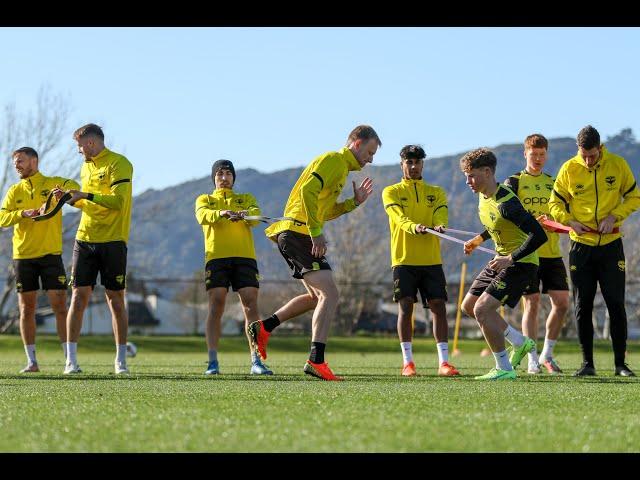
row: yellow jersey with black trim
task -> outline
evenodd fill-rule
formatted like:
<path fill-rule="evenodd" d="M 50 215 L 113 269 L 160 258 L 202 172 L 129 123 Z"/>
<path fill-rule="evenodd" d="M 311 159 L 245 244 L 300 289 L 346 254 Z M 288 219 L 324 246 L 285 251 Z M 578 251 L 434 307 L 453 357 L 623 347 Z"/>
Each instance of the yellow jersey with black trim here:
<path fill-rule="evenodd" d="M 360 165 L 349 148 L 345 147 L 340 150 L 323 154 L 316 158 L 304 169 L 292 190 L 286 204 L 284 211 L 284 216 L 295 220 L 285 220 L 274 223 L 265 230 L 266 236 L 275 241 L 278 234 L 286 230 L 293 231 L 314 237 L 321 235 L 324 222 L 338 217 L 357 208 L 353 197 L 337 204 L 337 200 L 345 184 L 349 172 L 362 170 Z"/>
<path fill-rule="evenodd" d="M 81 209 L 82 213 L 76 237 L 77 240 L 94 243 L 102 243 L 114 241 L 128 241 L 130 226 L 132 198 L 132 187 L 133 167 L 126 157 L 104 148 L 97 156 L 83 163 L 81 170 L 81 190 L 93 195 L 93 200 L 85 199 L 79 200 L 75 205 Z"/>
<path fill-rule="evenodd" d="M 543 172 L 539 175 L 533 175 L 523 170 L 507 178 L 504 182 L 518 197 L 526 210 L 536 218 L 543 214 L 552 217 L 550 213 L 548 204 L 551 193 L 553 189 L 554 179 L 551 175 Z M 547 242 L 540 247 L 537 252 L 539 257 L 544 258 L 558 258 L 562 257 L 559 242 L 559 234 L 554 232 L 545 231 L 547 238 Z"/>
<path fill-rule="evenodd" d="M 495 248 L 499 255 L 507 256 L 523 245 L 530 236 L 518 227 L 532 217 L 524 208 L 516 194 L 506 186 L 498 184 L 496 192 L 490 197 L 486 197 L 482 194 L 479 195 L 479 204 L 478 208 L 480 220 L 495 243 Z M 539 265 L 539 260 L 536 251 L 533 252 L 515 261 Z"/>
<path fill-rule="evenodd" d="M 420 224 L 430 227 L 441 225 L 448 226 L 448 210 L 446 194 L 441 187 L 427 184 L 423 180 L 404 179 L 400 182 L 383 188 L 382 197 L 383 205 L 389 218 L 389 222 L 391 241 L 391 260 L 392 266 L 402 265 L 417 266 L 442 265 L 439 237 L 431 234 L 422 234 L 416 233 L 415 227 Z"/>
<path fill-rule="evenodd" d="M 246 210 L 248 216 L 257 216 L 261 214 L 258 204 L 254 196 L 248 193 L 236 193 L 231 189 L 216 189 L 210 194 L 204 194 L 197 197 L 195 204 L 195 216 L 203 231 L 205 248 L 205 264 L 213 259 L 233 257 L 238 257 L 256 259 L 254 244 L 251 228 L 260 222 L 254 221 L 232 221 L 220 215 L 220 211 L 224 210 L 239 211 Z"/>
<path fill-rule="evenodd" d="M 594 167 L 588 168 L 579 153 L 562 165 L 555 181 L 549 204 L 550 211 L 554 219 L 565 225 L 574 220 L 597 231 L 602 220 L 612 214 L 616 219 L 614 227 L 620 227 L 625 219 L 640 206 L 640 193 L 633 174 L 627 162 L 623 157 L 609 152 L 603 145 L 601 159 Z M 621 233 L 602 234 L 589 232 L 578 235 L 572 230 L 569 235 L 573 241 L 592 246 L 606 245 L 621 237 Z"/>
<path fill-rule="evenodd" d="M 49 254 L 58 255 L 62 253 L 62 210 L 48 220 L 36 222 L 32 219 L 22 217 L 22 211 L 40 208 L 46 201 L 51 190 L 57 186 L 64 190 L 80 188 L 79 184 L 73 180 L 61 177 L 48 177 L 37 171 L 35 174 L 11 186 L 5 195 L 0 210 L 0 227 L 14 226 L 12 241 L 13 242 L 13 259 L 25 259 L 38 258 Z"/>

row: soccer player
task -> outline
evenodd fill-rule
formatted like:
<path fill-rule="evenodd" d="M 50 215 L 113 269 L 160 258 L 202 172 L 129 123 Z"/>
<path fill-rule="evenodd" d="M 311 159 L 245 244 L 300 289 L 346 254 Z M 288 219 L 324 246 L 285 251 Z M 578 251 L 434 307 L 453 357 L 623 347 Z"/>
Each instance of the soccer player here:
<path fill-rule="evenodd" d="M 19 372 L 26 373 L 39 371 L 35 348 L 36 328 L 35 314 L 37 299 L 37 292 L 40 287 L 47 292 L 48 299 L 56 318 L 56 326 L 66 359 L 66 336 L 67 294 L 66 275 L 61 255 L 62 251 L 62 211 L 47 220 L 36 222 L 31 218 L 44 212 L 43 205 L 53 188 L 80 188 L 74 180 L 58 177 L 46 177 L 38 169 L 39 159 L 37 151 L 30 147 L 22 147 L 13 152 L 12 157 L 20 181 L 9 188 L 2 202 L 0 213 L 0 227 L 14 226 L 13 239 L 13 256 L 20 316 L 20 331 L 29 364 Z"/>
<path fill-rule="evenodd" d="M 232 190 L 236 179 L 235 167 L 231 161 L 222 159 L 215 162 L 212 167 L 212 179 L 215 187 L 212 193 L 200 195 L 195 201 L 195 215 L 203 230 L 205 247 L 205 284 L 209 300 L 209 308 L 206 323 L 206 338 L 209 360 L 205 375 L 214 375 L 219 373 L 219 365 L 217 355 L 221 329 L 221 320 L 224 309 L 229 286 L 238 294 L 243 307 L 245 318 L 245 333 L 249 324 L 259 319 L 257 307 L 259 276 L 251 227 L 255 226 L 258 222 L 244 220 L 245 216 L 261 215 L 255 197 L 249 193 L 237 193 Z M 269 375 L 274 374 L 261 360 L 256 351 L 252 349 L 250 374 Z"/>
<path fill-rule="evenodd" d="M 76 374 L 81 372 L 77 358 L 77 344 L 82 326 L 83 316 L 99 274 L 105 290 L 107 303 L 111 311 L 116 350 L 114 366 L 116 375 L 129 373 L 126 361 L 128 318 L 125 301 L 127 246 L 130 227 L 133 167 L 127 158 L 106 148 L 104 142 L 104 133 L 98 125 L 88 124 L 76 130 L 73 136 L 84 159 L 81 169 L 81 190 L 71 189 L 72 198 L 68 202 L 82 210 L 72 257 L 72 297 L 67 319 L 68 353 L 64 374 Z M 62 195 L 64 191 L 58 190 L 56 195 Z"/>
<path fill-rule="evenodd" d="M 592 312 L 598 282 L 610 316 L 610 331 L 614 353 L 615 375 L 636 376 L 625 362 L 627 331 L 627 320 L 625 306 L 625 258 L 622 239 L 619 230 L 626 218 L 640 206 L 640 193 L 630 167 L 624 158 L 608 151 L 600 141 L 600 135 L 594 127 L 589 125 L 581 129 L 577 137 L 578 154 L 565 162 L 559 170 L 549 204 L 551 214 L 558 221 L 571 227 L 570 272 L 572 283 L 578 334 L 583 356 L 583 364 L 573 375 L 586 376 L 596 375 L 593 353 L 593 335 Z"/>
<path fill-rule="evenodd" d="M 528 374 L 539 374 L 541 365 L 551 374 L 563 373 L 553 356 L 553 349 L 560 334 L 569 306 L 569 289 L 566 271 L 559 245 L 559 234 L 551 231 L 546 232 L 548 240 L 537 251 L 539 259 L 538 280 L 530 284 L 524 295 L 524 312 L 522 320 L 522 331 L 527 337 L 537 340 L 538 324 L 538 314 L 540 302 L 540 282 L 542 286 L 542 293 L 548 294 L 551 304 L 551 309 L 546 321 L 546 332 L 543 349 L 539 359 L 535 346 L 528 355 Z M 542 134 L 531 134 L 524 140 L 524 156 L 527 164 L 523 170 L 507 178 L 504 182 L 518 197 L 527 211 L 539 220 L 550 218 L 548 203 L 554 183 L 553 177 L 543 171 L 548 155 L 548 141 Z"/>
<path fill-rule="evenodd" d="M 526 354 L 535 347 L 535 342 L 505 322 L 496 310 L 504 303 L 514 309 L 528 285 L 537 280 L 538 259 L 536 251 L 547 239 L 545 232 L 533 216 L 525 210 L 515 193 L 507 187 L 496 182 L 495 175 L 497 160 L 493 152 L 484 147 L 469 152 L 460 159 L 460 166 L 466 177 L 466 182 L 473 192 L 479 194 L 479 217 L 486 230 L 464 244 L 465 254 L 469 254 L 485 240 L 491 237 L 498 253 L 475 279 L 464 299 L 461 307 L 464 312 L 476 319 L 495 358 L 496 367 L 486 374 L 475 378 L 479 380 L 499 380 L 516 378 L 515 369 Z M 509 356 L 505 349 L 505 338 L 514 348 Z"/>
<path fill-rule="evenodd" d="M 255 347 L 264 360 L 267 356 L 266 345 L 272 331 L 281 323 L 313 309 L 311 351 L 303 370 L 305 374 L 329 381 L 343 380 L 332 372 L 324 358 L 330 323 L 335 314 L 339 296 L 330 266 L 325 256 L 328 245 L 322 230 L 324 222 L 338 217 L 355 209 L 369 197 L 373 189 L 371 178 L 365 178 L 359 187 L 352 181 L 354 196 L 341 203 L 337 201 L 350 171 L 358 171 L 373 160 L 381 141 L 373 128 L 366 125 L 359 125 L 349 135 L 346 147 L 320 155 L 305 168 L 292 190 L 285 207 L 284 216 L 291 218 L 272 224 L 265 232 L 268 237 L 277 243 L 280 251 L 293 273 L 293 277 L 301 280 L 308 293 L 295 297 L 268 318 L 249 325 L 249 335 Z"/>
<path fill-rule="evenodd" d="M 440 252 L 440 243 L 438 237 L 428 233 L 427 227 L 442 232 L 448 223 L 448 211 L 446 193 L 441 187 L 428 184 L 423 180 L 422 175 L 426 153 L 420 145 L 405 145 L 400 152 L 400 164 L 403 177 L 401 182 L 388 186 L 382 191 L 382 201 L 389 220 L 391 243 L 391 260 L 394 284 L 394 301 L 398 303 L 398 318 L 397 327 L 403 358 L 403 367 L 401 372 L 402 376 L 416 376 L 416 368 L 413 360 L 412 345 L 413 328 L 412 321 L 413 308 L 419 291 L 428 304 L 432 314 L 439 361 L 438 374 L 442 376 L 454 376 L 460 374 L 448 361 L 448 326 L 446 316 L 447 291 Z"/>

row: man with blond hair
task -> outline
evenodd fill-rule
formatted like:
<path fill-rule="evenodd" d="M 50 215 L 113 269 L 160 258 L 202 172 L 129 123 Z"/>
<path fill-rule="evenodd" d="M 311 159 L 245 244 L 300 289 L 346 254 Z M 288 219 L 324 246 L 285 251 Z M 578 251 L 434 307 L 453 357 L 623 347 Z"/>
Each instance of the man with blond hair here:
<path fill-rule="evenodd" d="M 72 261 L 72 297 L 67 319 L 68 353 L 64 374 L 82 373 L 77 360 L 77 345 L 82 325 L 83 315 L 96 284 L 98 272 L 105 290 L 107 304 L 111 312 L 116 348 L 114 367 L 116 375 L 129 373 L 126 361 L 128 318 L 125 302 L 127 247 L 131 215 L 133 167 L 127 158 L 105 147 L 103 130 L 97 125 L 87 124 L 75 131 L 73 137 L 84 160 L 81 170 L 81 190 L 71 189 L 69 203 L 81 209 L 82 213 L 76 236 Z M 57 195 L 63 195 L 62 190 L 58 190 Z"/>
<path fill-rule="evenodd" d="M 324 358 L 330 324 L 335 314 L 339 298 L 338 290 L 326 257 L 328 244 L 323 233 L 324 222 L 336 218 L 353 210 L 363 203 L 372 194 L 373 184 L 371 178 L 365 178 L 358 188 L 352 181 L 354 196 L 343 202 L 337 202 L 350 171 L 359 171 L 373 160 L 381 141 L 373 128 L 367 125 L 360 125 L 349 134 L 346 146 L 340 150 L 326 153 L 313 160 L 303 171 L 291 192 L 284 210 L 285 219 L 271 225 L 265 232 L 268 237 L 278 244 L 278 248 L 293 273 L 293 277 L 301 280 L 308 293 L 293 298 L 267 319 L 254 322 L 249 326 L 249 335 L 262 358 L 267 359 L 266 346 L 271 332 L 281 323 L 313 309 L 311 351 L 303 370 L 306 374 L 325 380 L 334 381 L 343 380 L 332 372 Z"/>
<path fill-rule="evenodd" d="M 540 291 L 544 294 L 548 294 L 551 304 L 551 309 L 546 321 L 546 332 L 543 349 L 539 358 L 535 347 L 528 355 L 529 359 L 527 373 L 539 374 L 541 365 L 551 374 L 563 373 L 553 356 L 553 350 L 561 331 L 569 306 L 569 289 L 567 275 L 559 243 L 559 234 L 546 228 L 547 241 L 537 251 L 539 259 L 538 280 L 531 283 L 523 296 L 524 310 L 522 321 L 522 332 L 535 341 L 538 335 L 538 314 L 540 303 Z M 548 203 L 553 188 L 554 178 L 543 170 L 548 158 L 548 140 L 542 135 L 537 133 L 527 136 L 524 143 L 525 168 L 507 178 L 504 183 L 517 195 L 526 210 L 539 220 L 551 219 Z"/>

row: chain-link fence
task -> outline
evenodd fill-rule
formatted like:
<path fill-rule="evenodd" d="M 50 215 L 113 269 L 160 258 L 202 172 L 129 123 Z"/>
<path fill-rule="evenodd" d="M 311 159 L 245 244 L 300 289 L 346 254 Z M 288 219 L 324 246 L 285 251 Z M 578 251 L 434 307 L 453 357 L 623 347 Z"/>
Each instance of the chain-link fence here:
<path fill-rule="evenodd" d="M 137 277 L 133 274 L 128 274 L 127 299 L 130 322 L 130 332 L 134 334 L 163 335 L 203 335 L 208 311 L 208 299 L 202 275 L 197 278 L 181 278 Z M 393 285 L 390 277 L 389 282 L 338 282 L 340 300 L 336 316 L 332 324 L 332 333 L 340 335 L 381 334 L 396 335 L 397 305 L 392 301 Z M 273 313 L 295 296 L 307 294 L 303 284 L 296 280 L 261 279 L 258 302 L 259 312 L 263 318 Z M 97 285 L 84 316 L 82 334 L 111 334 L 111 317 L 104 299 L 104 289 Z M 230 290 L 222 319 L 224 335 L 241 335 L 244 327 L 244 314 L 237 294 Z M 627 283 L 626 298 L 629 338 L 640 338 L 640 299 L 637 294 L 639 281 Z M 609 338 L 609 314 L 599 291 L 594 304 L 593 320 L 597 338 Z M 55 332 L 55 320 L 45 295 L 41 293 L 38 299 L 37 320 L 39 333 Z M 309 334 L 311 330 L 311 311 L 295 319 L 282 323 L 278 333 Z M 430 315 L 419 300 L 414 309 L 414 322 L 416 335 L 431 335 Z M 452 338 L 456 319 L 459 282 L 448 284 L 447 315 Z M 482 335 L 475 321 L 463 314 L 460 323 L 460 338 L 477 338 Z M 1 332 L 14 333 L 18 331 L 18 310 L 16 301 L 2 320 Z M 545 319 L 551 309 L 547 295 L 542 295 L 539 314 L 539 339 L 544 337 Z M 522 303 L 513 309 L 505 308 L 503 313 L 507 321 L 516 327 L 521 328 Z M 563 338 L 573 338 L 577 336 L 572 306 L 562 331 Z M 468 290 L 472 275 L 467 275 L 464 291 Z"/>

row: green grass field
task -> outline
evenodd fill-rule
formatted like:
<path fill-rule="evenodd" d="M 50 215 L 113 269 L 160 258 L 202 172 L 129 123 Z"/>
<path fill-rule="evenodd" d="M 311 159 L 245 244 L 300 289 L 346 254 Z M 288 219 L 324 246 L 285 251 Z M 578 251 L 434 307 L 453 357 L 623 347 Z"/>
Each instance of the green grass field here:
<path fill-rule="evenodd" d="M 596 343 L 597 378 L 572 378 L 571 373 L 579 366 L 581 357 L 575 340 L 557 345 L 556 355 L 566 374 L 557 377 L 520 375 L 516 381 L 479 382 L 472 379 L 493 366 L 493 357 L 480 357 L 481 341 L 461 342 L 462 354 L 451 360 L 465 375 L 459 378 L 436 377 L 437 356 L 433 339 L 417 339 L 413 345 L 419 378 L 400 378 L 401 355 L 397 338 L 330 338 L 326 357 L 335 372 L 347 380 L 343 382 L 323 382 L 303 375 L 302 367 L 307 357 L 309 338 L 272 336 L 267 364 L 277 373 L 274 377 L 250 377 L 248 351 L 243 337 L 223 338 L 219 355 L 222 375 L 204 378 L 206 355 L 203 337 L 131 337 L 138 347 L 138 357 L 129 360 L 131 376 L 117 379 L 113 373 L 114 348 L 111 337 L 85 337 L 79 343 L 79 362 L 85 373 L 78 376 L 64 377 L 62 351 L 56 338 L 41 335 L 37 341 L 41 373 L 22 375 L 16 373 L 26 364 L 21 342 L 18 336 L 0 336 L 0 452 L 640 452 L 640 379 L 614 377 L 610 342 Z M 628 360 L 631 368 L 640 371 L 640 343 L 630 343 Z"/>

